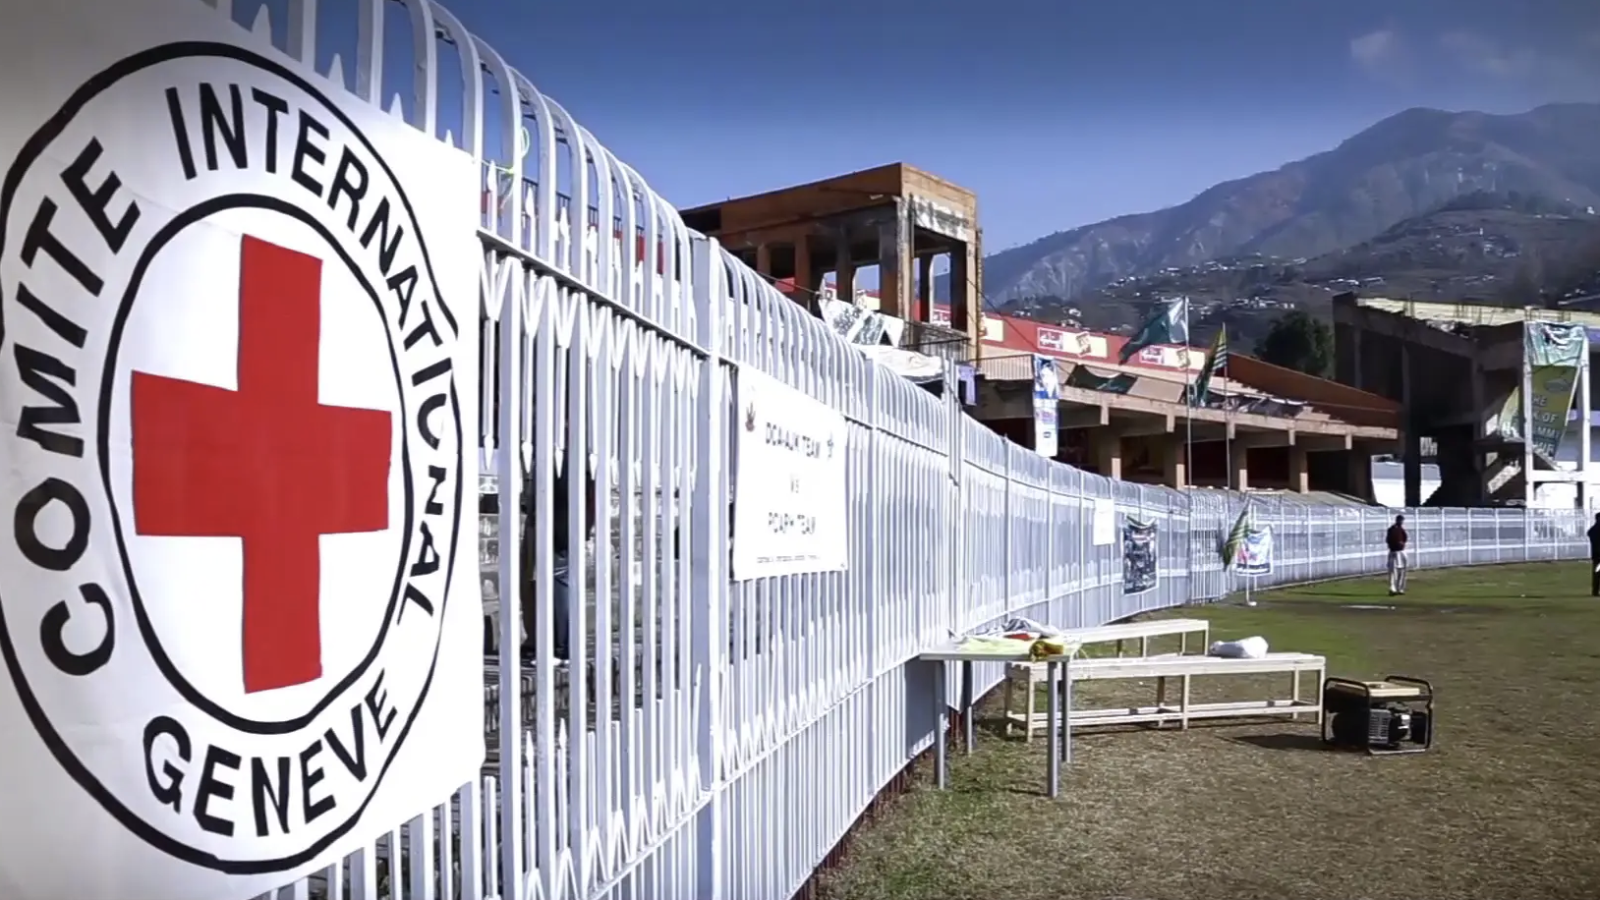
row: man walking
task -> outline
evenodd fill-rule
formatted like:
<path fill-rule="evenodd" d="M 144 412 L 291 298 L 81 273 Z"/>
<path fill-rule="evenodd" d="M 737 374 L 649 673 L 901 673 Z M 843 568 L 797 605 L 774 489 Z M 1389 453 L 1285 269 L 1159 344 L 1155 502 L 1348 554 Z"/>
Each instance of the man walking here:
<path fill-rule="evenodd" d="M 1407 563 L 1405 553 L 1409 536 L 1403 526 L 1405 516 L 1397 515 L 1393 523 L 1386 531 L 1386 543 L 1388 551 L 1387 564 L 1389 579 L 1389 596 L 1401 595 L 1405 593 Z M 1597 528 L 1600 528 L 1600 518 L 1597 518 Z"/>
<path fill-rule="evenodd" d="M 1591 586 L 1592 596 L 1600 597 L 1600 514 L 1597 514 L 1594 523 L 1587 532 L 1590 548 L 1591 578 Z"/>

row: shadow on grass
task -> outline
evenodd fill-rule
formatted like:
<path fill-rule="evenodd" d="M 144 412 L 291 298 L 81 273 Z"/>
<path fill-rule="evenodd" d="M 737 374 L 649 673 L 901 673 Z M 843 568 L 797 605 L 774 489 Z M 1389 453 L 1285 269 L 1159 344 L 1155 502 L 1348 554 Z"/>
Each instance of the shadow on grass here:
<path fill-rule="evenodd" d="M 1327 753 L 1338 752 L 1337 748 L 1322 742 L 1320 735 L 1303 733 L 1277 733 L 1279 734 L 1249 735 L 1233 737 L 1231 741 L 1263 749 L 1281 751 L 1322 752 Z"/>

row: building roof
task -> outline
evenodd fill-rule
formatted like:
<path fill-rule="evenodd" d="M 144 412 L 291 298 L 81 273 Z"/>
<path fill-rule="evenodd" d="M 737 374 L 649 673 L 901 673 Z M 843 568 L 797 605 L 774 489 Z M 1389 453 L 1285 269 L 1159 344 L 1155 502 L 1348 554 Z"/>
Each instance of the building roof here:
<path fill-rule="evenodd" d="M 1128 337 L 989 312 L 982 315 L 981 341 L 987 349 L 977 366 L 986 378 L 999 381 L 1032 380 L 1032 356 L 1057 358 L 1063 383 L 1074 367 L 1083 366 L 1098 375 L 1133 374 L 1134 381 L 1125 394 L 1079 391 L 1086 397 L 1115 404 L 1118 397 L 1183 406 L 1185 388 L 1204 366 L 1205 350 L 1179 345 L 1158 345 L 1142 349 L 1123 364 L 1119 357 Z M 1272 382 L 1300 386 L 1303 390 L 1271 389 L 1224 376 L 1213 379 L 1210 386 L 1215 393 L 1253 399 L 1279 399 L 1302 405 L 1297 414 L 1283 423 L 1349 424 L 1389 435 L 1398 423 L 1398 405 L 1388 399 L 1324 379 L 1282 369 L 1289 378 L 1273 378 Z M 931 318 L 935 324 L 949 324 L 948 305 L 935 304 Z M 876 291 L 858 290 L 857 302 L 871 309 L 877 298 Z M 1235 352 L 1233 359 L 1255 363 L 1258 369 L 1279 369 Z M 779 291 L 794 293 L 792 278 L 776 282 Z M 833 296 L 834 284 L 824 283 L 823 297 Z"/>

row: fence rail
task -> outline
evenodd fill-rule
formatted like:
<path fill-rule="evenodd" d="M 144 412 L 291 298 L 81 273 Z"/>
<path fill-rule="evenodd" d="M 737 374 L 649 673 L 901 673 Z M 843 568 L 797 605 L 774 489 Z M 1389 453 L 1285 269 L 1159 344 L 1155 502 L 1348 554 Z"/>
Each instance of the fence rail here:
<path fill-rule="evenodd" d="M 483 171 L 480 447 L 500 509 L 516 509 L 528 485 L 530 555 L 523 556 L 517 516 L 484 519 L 486 612 L 500 608 L 485 679 L 492 682 L 493 773 L 318 875 L 282 888 L 283 897 L 784 899 L 800 886 L 882 786 L 934 740 L 931 673 L 909 662 L 922 647 L 1012 613 L 1074 627 L 1223 595 L 1234 587 L 1217 554 L 1242 498 L 1222 492 L 1184 492 L 1112 481 L 1037 457 L 988 431 L 954 406 L 873 365 L 712 241 L 685 228 L 676 211 L 490 47 L 430 0 L 337 4 L 276 0 L 277 23 L 257 3 L 210 1 L 289 55 L 480 161 Z M 848 422 L 849 570 L 736 583 L 728 575 L 732 389 L 737 366 L 753 366 L 843 412 Z M 1578 557 L 1588 549 L 1577 512 L 1418 509 L 1408 513 L 1418 567 Z M 1380 572 L 1389 511 L 1308 505 L 1284 498 L 1258 501 L 1257 520 L 1274 528 L 1277 565 L 1261 586 Z M 1122 541 L 1095 542 L 1095 503 L 1113 503 L 1119 528 L 1130 519 L 1155 525 L 1159 579 L 1149 591 L 1125 593 Z M 535 611 L 524 660 L 522 618 L 510 612 L 528 583 Z M 592 481 L 596 504 L 557 502 L 560 489 Z M 338 10 L 356 13 L 355 29 L 323 21 Z M 1001 677 L 993 668 L 981 670 L 982 688 Z M 564 622 L 549 613 L 566 597 Z M 355 47 L 329 45 L 353 33 Z"/>

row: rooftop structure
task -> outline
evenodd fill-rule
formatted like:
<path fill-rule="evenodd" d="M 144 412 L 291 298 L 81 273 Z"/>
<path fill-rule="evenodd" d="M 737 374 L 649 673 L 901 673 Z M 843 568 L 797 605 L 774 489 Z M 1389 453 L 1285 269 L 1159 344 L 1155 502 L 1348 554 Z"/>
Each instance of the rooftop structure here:
<path fill-rule="evenodd" d="M 694 208 L 681 213 L 685 224 L 720 240 L 723 245 L 817 314 L 832 320 L 822 300 L 822 285 L 831 271 L 840 297 L 853 297 L 857 268 L 878 267 L 877 312 L 900 323 L 899 347 L 954 360 L 977 356 L 981 241 L 975 194 L 936 176 L 900 162 L 816 182 Z M 940 326 L 931 320 L 935 261 L 947 255 L 954 315 Z"/>
<path fill-rule="evenodd" d="M 1335 298 L 1334 311 L 1338 381 L 1382 395 L 1400 403 L 1407 504 L 1416 505 L 1535 505 L 1540 484 L 1574 484 L 1577 504 L 1589 506 L 1600 471 L 1589 463 L 1593 397 L 1589 375 L 1594 337 L 1600 330 L 1600 313 L 1566 309 L 1522 308 L 1368 298 L 1347 294 Z M 1525 348 L 1549 326 L 1575 326 L 1585 345 L 1566 366 L 1533 365 Z M 1565 437 L 1569 408 L 1577 412 L 1580 447 L 1575 468 L 1557 464 L 1556 453 Z M 1435 440 L 1441 483 L 1431 497 L 1422 495 L 1423 439 Z"/>

